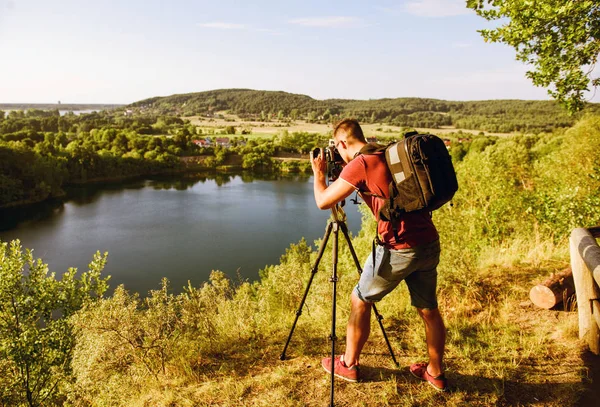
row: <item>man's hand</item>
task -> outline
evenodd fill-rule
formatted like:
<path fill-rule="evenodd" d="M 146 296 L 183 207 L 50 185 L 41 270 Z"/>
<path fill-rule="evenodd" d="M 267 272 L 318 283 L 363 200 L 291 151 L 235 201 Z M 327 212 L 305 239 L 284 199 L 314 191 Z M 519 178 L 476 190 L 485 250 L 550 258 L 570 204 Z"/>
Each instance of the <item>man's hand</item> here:
<path fill-rule="evenodd" d="M 348 196 L 354 191 L 354 187 L 345 181 L 339 178 L 328 186 L 327 187 L 326 181 L 327 163 L 323 155 L 323 151 L 321 148 L 317 156 L 311 156 L 311 164 L 314 175 L 314 195 L 317 206 L 321 209 L 328 209 L 332 207 L 337 203 Z"/>
<path fill-rule="evenodd" d="M 318 154 L 314 155 L 316 150 L 311 151 L 311 164 L 313 172 L 315 179 L 320 178 L 325 179 L 327 168 L 327 163 L 323 153 L 323 149 L 318 149 Z"/>

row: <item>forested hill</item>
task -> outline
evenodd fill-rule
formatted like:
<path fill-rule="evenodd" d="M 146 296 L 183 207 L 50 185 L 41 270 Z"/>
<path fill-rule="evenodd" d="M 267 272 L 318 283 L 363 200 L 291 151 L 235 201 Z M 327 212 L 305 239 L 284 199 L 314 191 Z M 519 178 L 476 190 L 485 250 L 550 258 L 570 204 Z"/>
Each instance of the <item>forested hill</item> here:
<path fill-rule="evenodd" d="M 150 98 L 131 104 L 130 108 L 147 109 L 158 114 L 172 114 L 185 116 L 208 115 L 223 111 L 238 115 L 243 118 L 269 119 L 274 117 L 295 119 L 305 119 L 309 121 L 333 121 L 339 117 L 355 117 L 362 122 L 391 124 L 400 126 L 438 128 L 442 126 L 454 126 L 458 128 L 485 130 L 495 132 L 530 131 L 535 132 L 552 130 L 556 128 L 572 126 L 581 115 L 571 117 L 553 101 L 497 100 L 461 102 L 419 98 L 404 98 L 361 100 L 339 99 L 317 100 L 305 95 L 295 94 L 279 91 L 265 91 L 246 89 L 222 89 L 202 92 Z M 600 113 L 600 104 L 590 102 L 582 114 L 587 112 Z"/>

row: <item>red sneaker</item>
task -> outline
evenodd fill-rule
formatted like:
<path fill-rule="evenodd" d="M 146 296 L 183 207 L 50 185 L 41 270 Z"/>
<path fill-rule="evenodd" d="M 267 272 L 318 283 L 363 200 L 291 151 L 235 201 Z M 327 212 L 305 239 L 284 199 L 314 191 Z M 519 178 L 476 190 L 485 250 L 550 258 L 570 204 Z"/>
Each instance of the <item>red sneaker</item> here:
<path fill-rule="evenodd" d="M 447 380 L 443 374 L 436 377 L 434 377 L 427 372 L 428 363 L 415 363 L 410 366 L 410 372 L 416 377 L 422 380 L 426 381 L 434 388 L 439 391 L 447 392 Z"/>
<path fill-rule="evenodd" d="M 351 367 L 347 367 L 342 359 L 340 355 L 334 358 L 334 376 L 338 377 L 349 382 L 358 382 L 359 378 L 359 370 L 357 364 Z M 331 374 L 331 357 L 327 357 L 322 359 L 322 367 L 327 373 Z"/>

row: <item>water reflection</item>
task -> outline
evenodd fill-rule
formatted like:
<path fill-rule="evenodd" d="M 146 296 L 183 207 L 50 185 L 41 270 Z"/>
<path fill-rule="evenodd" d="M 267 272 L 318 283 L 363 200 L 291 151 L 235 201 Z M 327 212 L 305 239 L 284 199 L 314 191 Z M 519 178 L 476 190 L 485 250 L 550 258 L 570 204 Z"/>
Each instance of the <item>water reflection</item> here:
<path fill-rule="evenodd" d="M 0 209 L 0 231 L 6 231 L 16 228 L 17 226 L 26 222 L 36 222 L 54 217 L 61 216 L 64 212 L 64 202 L 59 199 L 51 199 L 41 203 L 20 207 Z"/>

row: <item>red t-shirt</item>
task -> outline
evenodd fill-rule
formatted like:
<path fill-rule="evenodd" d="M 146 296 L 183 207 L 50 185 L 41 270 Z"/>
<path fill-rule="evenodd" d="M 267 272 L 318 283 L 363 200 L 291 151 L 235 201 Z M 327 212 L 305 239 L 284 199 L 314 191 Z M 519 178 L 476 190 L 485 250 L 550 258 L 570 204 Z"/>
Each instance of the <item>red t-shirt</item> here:
<path fill-rule="evenodd" d="M 398 241 L 395 239 L 391 222 L 378 220 L 378 234 L 387 247 L 393 249 L 400 249 L 413 247 L 432 242 L 439 238 L 437 231 L 433 223 L 429 212 L 425 210 L 403 213 L 397 226 L 398 236 Z M 342 170 L 340 178 L 350 184 L 360 192 L 368 192 L 382 197 L 389 198 L 389 185 L 392 180 L 383 153 L 360 155 L 349 162 Z M 362 199 L 376 216 L 385 202 L 383 199 L 365 194 L 361 194 Z"/>

